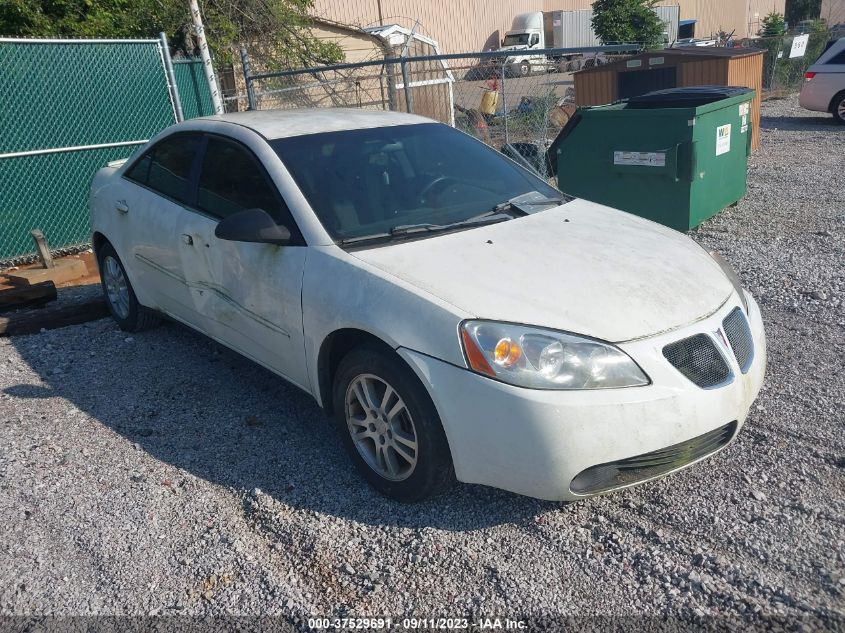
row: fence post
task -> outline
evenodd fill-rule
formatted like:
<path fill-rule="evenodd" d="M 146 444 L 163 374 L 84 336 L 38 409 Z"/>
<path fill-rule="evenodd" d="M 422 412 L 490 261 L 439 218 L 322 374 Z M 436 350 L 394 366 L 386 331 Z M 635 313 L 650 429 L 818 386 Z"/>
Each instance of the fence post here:
<path fill-rule="evenodd" d="M 504 56 L 502 59 L 501 74 L 501 83 L 502 105 L 504 121 L 505 144 L 509 144 L 508 114 L 508 111 L 506 97 L 506 81 L 507 63 L 508 57 Z"/>
<path fill-rule="evenodd" d="M 256 110 L 256 103 L 254 91 L 252 83 L 250 63 L 248 53 L 245 46 L 243 44 L 240 48 L 240 54 L 247 95 L 248 110 Z"/>
<path fill-rule="evenodd" d="M 211 59 L 198 2 L 197 0 L 189 0 L 189 3 L 197 42 L 199 47 L 202 60 L 215 114 L 223 114 L 224 110 L 219 90 Z"/>
<path fill-rule="evenodd" d="M 402 78 L 403 78 L 403 86 L 406 103 L 406 111 L 409 113 L 413 113 L 413 99 L 410 86 L 409 85 L 409 79 L 406 60 L 403 55 L 400 62 Z"/>
<path fill-rule="evenodd" d="M 160 32 L 159 36 L 166 76 L 168 82 L 168 86 L 174 106 L 176 121 L 180 122 L 184 120 L 184 116 L 181 102 L 181 98 L 175 78 L 174 68 L 169 50 L 168 40 L 165 32 Z"/>
<path fill-rule="evenodd" d="M 784 40 L 783 35 L 779 39 L 779 43 L 777 49 L 774 53 L 774 59 L 772 65 L 772 73 L 770 81 L 769 89 L 770 93 L 774 91 L 774 86 L 777 67 L 780 57 L 783 52 Z"/>

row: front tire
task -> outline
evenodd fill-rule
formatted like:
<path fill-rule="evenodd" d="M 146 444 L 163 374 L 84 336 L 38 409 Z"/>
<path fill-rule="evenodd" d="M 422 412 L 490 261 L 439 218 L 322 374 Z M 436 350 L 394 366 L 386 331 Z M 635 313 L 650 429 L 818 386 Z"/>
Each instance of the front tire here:
<path fill-rule="evenodd" d="M 140 304 L 137 299 L 123 265 L 111 244 L 105 243 L 98 249 L 97 258 L 103 291 L 110 313 L 121 329 L 130 332 L 136 332 L 151 328 L 158 324 L 160 319 L 156 313 Z"/>
<path fill-rule="evenodd" d="M 831 111 L 835 119 L 841 124 L 845 125 L 845 91 L 842 91 L 833 98 L 831 107 Z"/>
<path fill-rule="evenodd" d="M 519 73 L 521 77 L 526 77 L 530 75 L 531 69 L 529 62 L 523 60 L 519 67 Z"/>
<path fill-rule="evenodd" d="M 438 414 L 426 390 L 407 365 L 391 351 L 368 346 L 354 349 L 341 362 L 336 373 L 333 388 L 333 405 L 336 424 L 346 449 L 361 474 L 378 491 L 388 497 L 405 502 L 419 501 L 439 493 L 454 482 L 454 472 L 448 445 Z"/>

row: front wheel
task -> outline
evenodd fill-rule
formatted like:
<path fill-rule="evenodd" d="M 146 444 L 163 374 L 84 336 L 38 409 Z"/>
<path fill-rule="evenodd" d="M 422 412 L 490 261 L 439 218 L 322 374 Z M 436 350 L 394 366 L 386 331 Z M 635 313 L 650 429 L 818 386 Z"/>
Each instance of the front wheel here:
<path fill-rule="evenodd" d="M 408 502 L 421 500 L 442 491 L 454 481 L 454 473 L 447 441 L 437 412 L 426 390 L 407 365 L 393 353 L 373 347 L 362 347 L 351 352 L 342 360 L 336 373 L 333 391 L 333 403 L 336 423 L 347 451 L 364 478 L 381 493 L 396 500 Z"/>
<path fill-rule="evenodd" d="M 841 124 L 845 125 L 845 91 L 842 91 L 835 96 L 832 102 L 832 113 L 835 119 Z"/>
<path fill-rule="evenodd" d="M 531 71 L 530 64 L 526 61 L 522 61 L 519 67 L 520 76 L 525 77 L 529 76 Z"/>
<path fill-rule="evenodd" d="M 122 263 L 112 245 L 107 243 L 98 249 L 97 259 L 100 272 L 102 287 L 110 313 L 121 329 L 125 331 L 135 332 L 150 328 L 158 324 L 159 318 L 157 314 L 139 304 Z"/>

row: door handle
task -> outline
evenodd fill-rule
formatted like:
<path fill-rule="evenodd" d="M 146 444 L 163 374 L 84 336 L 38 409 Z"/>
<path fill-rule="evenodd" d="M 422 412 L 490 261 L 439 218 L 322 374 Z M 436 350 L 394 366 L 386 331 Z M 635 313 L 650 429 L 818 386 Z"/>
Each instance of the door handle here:
<path fill-rule="evenodd" d="M 116 210 L 121 213 L 124 214 L 128 213 L 129 208 L 125 200 L 120 200 L 116 202 L 115 207 Z"/>
<path fill-rule="evenodd" d="M 193 239 L 191 235 L 186 234 L 182 234 L 181 237 L 184 244 L 189 245 L 193 245 Z"/>

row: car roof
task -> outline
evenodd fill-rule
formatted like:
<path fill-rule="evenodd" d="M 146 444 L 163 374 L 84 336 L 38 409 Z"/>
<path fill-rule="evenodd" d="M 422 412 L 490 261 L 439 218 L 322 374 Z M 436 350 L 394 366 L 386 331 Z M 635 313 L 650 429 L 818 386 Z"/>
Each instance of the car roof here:
<path fill-rule="evenodd" d="M 280 138 L 327 132 L 413 124 L 432 123 L 432 120 L 412 114 L 388 111 L 347 108 L 309 108 L 307 109 L 273 110 L 238 112 L 193 119 L 192 122 L 217 121 L 235 124 L 249 128 L 269 140 Z"/>

